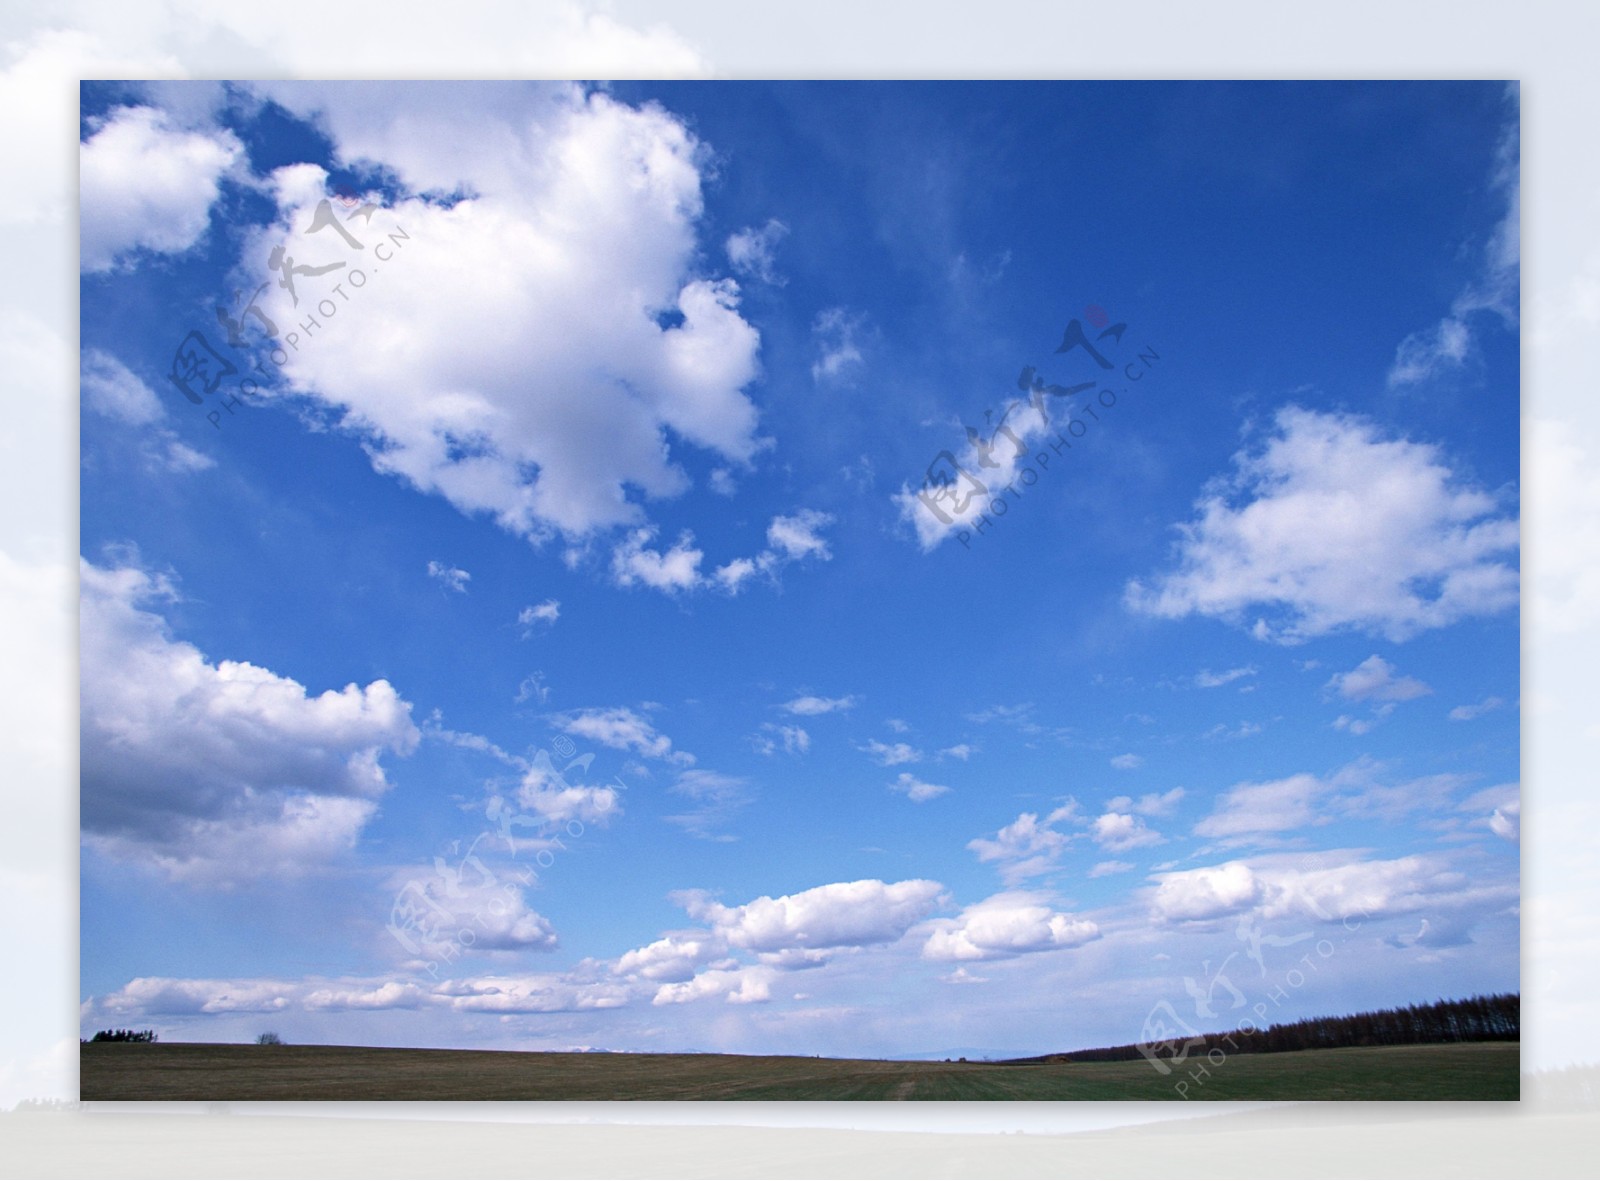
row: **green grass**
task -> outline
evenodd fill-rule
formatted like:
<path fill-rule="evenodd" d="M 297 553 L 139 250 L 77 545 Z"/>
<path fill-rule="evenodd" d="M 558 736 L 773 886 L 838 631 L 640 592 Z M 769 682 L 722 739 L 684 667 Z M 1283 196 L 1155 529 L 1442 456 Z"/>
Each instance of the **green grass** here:
<path fill-rule="evenodd" d="M 1199 1100 L 1516 1100 L 1520 1094 L 1518 1043 L 1488 1043 L 1340 1049 L 1271 1054 L 1230 1054 L 1197 1079 L 1188 1077 L 1203 1064 L 1193 1059 L 1165 1077 L 1146 1062 L 1016 1065 L 689 1054 L 579 1054 L 313 1046 L 91 1043 L 81 1046 L 81 1100 L 1083 1100 L 1182 1099 L 1174 1083 L 1188 1080 L 1188 1098 Z"/>

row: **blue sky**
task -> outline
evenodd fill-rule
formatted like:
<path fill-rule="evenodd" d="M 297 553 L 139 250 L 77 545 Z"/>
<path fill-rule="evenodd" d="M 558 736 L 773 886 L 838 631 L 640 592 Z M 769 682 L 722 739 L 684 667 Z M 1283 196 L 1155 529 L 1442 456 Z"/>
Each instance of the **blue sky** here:
<path fill-rule="evenodd" d="M 82 105 L 83 1026 L 154 1025 L 167 1040 L 240 1040 L 272 1027 L 290 1041 L 897 1055 L 954 1049 L 1031 1052 L 1138 1040 L 1156 1018 L 1210 1028 L 1518 987 L 1518 108 L 1503 84 L 84 84 Z M 233 372 L 191 404 L 171 377 L 181 342 L 194 330 Z M 1057 344 L 1074 321 L 1112 367 Z M 216 307 L 241 322 L 232 348 Z"/>

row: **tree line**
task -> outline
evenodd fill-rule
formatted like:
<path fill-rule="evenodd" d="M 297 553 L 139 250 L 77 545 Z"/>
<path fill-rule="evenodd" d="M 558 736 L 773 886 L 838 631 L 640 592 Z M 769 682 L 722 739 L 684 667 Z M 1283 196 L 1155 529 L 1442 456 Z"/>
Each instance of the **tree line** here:
<path fill-rule="evenodd" d="M 1213 1047 L 1226 1053 L 1277 1052 L 1348 1047 L 1520 1040 L 1520 994 L 1506 993 L 1412 1005 L 1343 1016 L 1322 1016 L 1266 1027 L 1195 1035 L 1173 1034 L 1170 1041 L 1104 1047 L 1011 1060 L 1016 1063 L 1127 1061 L 1157 1054 L 1167 1060 L 1206 1055 Z"/>
<path fill-rule="evenodd" d="M 148 1043 L 157 1041 L 157 1034 L 152 1030 L 145 1030 L 139 1031 L 127 1029 L 117 1029 L 115 1030 L 103 1030 L 96 1032 L 91 1041 L 96 1042 L 133 1042 Z"/>

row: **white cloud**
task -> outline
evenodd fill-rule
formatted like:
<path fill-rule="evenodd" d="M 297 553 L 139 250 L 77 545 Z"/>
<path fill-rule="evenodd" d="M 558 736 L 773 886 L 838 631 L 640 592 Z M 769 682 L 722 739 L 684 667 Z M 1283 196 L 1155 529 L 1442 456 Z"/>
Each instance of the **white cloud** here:
<path fill-rule="evenodd" d="M 892 766 L 921 761 L 923 756 L 922 752 L 903 742 L 887 744 L 871 739 L 866 745 L 858 748 L 866 752 L 881 766 Z"/>
<path fill-rule="evenodd" d="M 405 950 L 429 962 L 449 963 L 464 953 L 551 951 L 557 947 L 557 938 L 550 921 L 529 907 L 519 886 L 498 876 L 479 858 L 469 852 L 456 867 L 436 856 L 431 871 L 397 875 L 388 882 L 395 899 L 390 929 L 403 935 Z M 422 915 L 426 921 L 410 922 L 406 915 Z"/>
<path fill-rule="evenodd" d="M 855 695 L 836 698 L 827 698 L 803 694 L 780 706 L 784 710 L 792 714 L 803 716 L 816 716 L 832 712 L 851 709 L 857 702 Z"/>
<path fill-rule="evenodd" d="M 151 424 L 164 417 L 165 411 L 157 396 L 147 385 L 116 358 L 99 349 L 85 349 L 82 356 L 81 379 L 82 391 L 87 407 L 104 416 L 135 426 Z"/>
<path fill-rule="evenodd" d="M 615 548 L 612 558 L 612 573 L 617 586 L 628 587 L 640 583 L 653 589 L 669 592 L 689 590 L 701 584 L 702 579 L 699 568 L 704 552 L 693 547 L 692 535 L 684 533 L 672 547 L 664 552 L 646 547 L 655 539 L 657 531 L 654 527 L 643 527 L 629 532 L 625 540 Z"/>
<path fill-rule="evenodd" d="M 471 193 L 453 204 L 406 195 L 370 220 L 357 260 L 372 261 L 381 244 L 393 259 L 321 328 L 292 352 L 283 374 L 293 392 L 326 405 L 367 442 L 375 467 L 537 543 L 558 532 L 573 540 L 618 526 L 645 527 L 643 500 L 677 496 L 690 486 L 681 459 L 695 451 L 743 469 L 768 443 L 757 436 L 758 412 L 744 390 L 757 376 L 758 333 L 739 315 L 737 283 L 696 271 L 705 147 L 660 106 L 629 107 L 605 93 L 571 85 L 269 83 L 256 88 L 295 112 L 321 121 L 342 161 L 382 164 L 411 192 Z M 245 245 L 248 259 L 290 236 L 306 264 L 351 260 L 351 251 L 331 235 L 305 236 L 327 181 L 282 174 L 280 220 Z M 273 285 L 266 310 L 280 325 L 303 321 L 311 313 Z M 669 582 L 682 571 L 656 571 Z"/>
<path fill-rule="evenodd" d="M 1449 314 L 1431 331 L 1413 333 L 1400 344 L 1387 377 L 1391 389 L 1424 381 L 1452 368 L 1459 368 L 1471 353 L 1473 342 L 1472 320 L 1477 312 L 1494 312 L 1509 329 L 1517 326 L 1520 271 L 1520 155 L 1518 119 L 1513 115 L 1498 146 L 1491 184 L 1504 194 L 1507 210 L 1481 250 L 1483 254 L 1479 275 L 1454 299 Z"/>
<path fill-rule="evenodd" d="M 1274 432 L 1259 453 L 1236 453 L 1234 476 L 1213 484 L 1197 504 L 1199 518 L 1180 527 L 1177 569 L 1146 583 L 1129 582 L 1124 600 L 1134 610 L 1172 619 L 1198 613 L 1245 624 L 1247 612 L 1262 611 L 1251 630 L 1258 638 L 1290 642 L 1348 629 L 1377 634 L 1398 642 L 1426 630 L 1517 606 L 1518 574 L 1502 557 L 1518 548 L 1518 522 L 1498 514 L 1499 499 L 1458 479 L 1434 445 L 1385 438 L 1374 423 L 1358 417 L 1324 413 L 1291 406 L 1277 412 Z"/>
<path fill-rule="evenodd" d="M 1115 860 L 1110 860 L 1097 863 L 1089 870 L 1086 876 L 1091 879 L 1127 872 L 1136 868 L 1135 863 Z"/>
<path fill-rule="evenodd" d="M 725 953 L 725 945 L 708 937 L 668 935 L 644 947 L 627 952 L 616 961 L 615 970 L 619 975 L 636 976 L 654 982 L 678 983 L 692 980 L 701 967 L 709 961 Z"/>
<path fill-rule="evenodd" d="M 1153 897 L 1153 909 L 1158 918 L 1170 921 L 1205 919 L 1233 912 L 1256 903 L 1261 896 L 1262 886 L 1249 866 L 1242 862 L 1230 862 L 1223 865 L 1161 875 Z"/>
<path fill-rule="evenodd" d="M 1127 813 L 1108 812 L 1096 818 L 1091 827 L 1091 835 L 1096 844 L 1112 852 L 1123 852 L 1136 848 L 1162 843 L 1166 840 L 1157 832 L 1148 828 L 1141 818 Z"/>
<path fill-rule="evenodd" d="M 449 589 L 461 593 L 466 593 L 471 577 L 470 573 L 435 560 L 430 560 L 427 567 L 428 575 Z"/>
<path fill-rule="evenodd" d="M 751 558 L 734 558 L 706 577 L 699 570 L 704 553 L 693 545 L 693 536 L 685 531 L 671 549 L 664 552 L 647 547 L 657 535 L 652 526 L 633 530 L 613 552 L 612 577 L 620 587 L 640 583 L 665 592 L 687 591 L 714 584 L 730 594 L 738 594 L 748 580 L 759 574 L 773 579 L 784 565 L 810 557 L 827 562 L 833 555 L 819 531 L 834 521 L 830 515 L 811 510 L 802 510 L 792 515 L 774 517 L 767 531 L 768 548 Z"/>
<path fill-rule="evenodd" d="M 1075 802 L 1052 811 L 1041 823 L 1037 812 L 1025 812 L 998 831 L 993 839 L 978 838 L 968 842 L 967 848 L 976 854 L 980 862 L 998 862 L 1004 882 L 1010 885 L 1055 868 L 1058 859 L 1077 834 L 1062 833 L 1055 825 L 1070 821 L 1078 822 Z"/>
<path fill-rule="evenodd" d="M 1197 687 L 1204 688 L 1210 688 L 1219 687 L 1230 683 L 1238 679 L 1255 675 L 1257 671 L 1254 666 L 1246 666 L 1215 673 L 1208 669 L 1204 669 L 1195 675 L 1194 680 Z"/>
<path fill-rule="evenodd" d="M 543 623 L 553 625 L 560 617 L 560 602 L 552 598 L 535 605 L 524 606 L 519 612 L 517 622 L 524 628 L 523 637 L 526 638 L 531 635 L 536 624 Z"/>
<path fill-rule="evenodd" d="M 572 980 L 556 974 L 525 974 L 514 976 L 490 975 L 442 982 L 431 990 L 433 1001 L 457 1012 L 481 1012 L 502 1014 L 570 1012 L 617 1008 L 627 1003 L 629 989 L 624 985 L 607 981 L 590 982 Z"/>
<path fill-rule="evenodd" d="M 1142 766 L 1144 761 L 1142 756 L 1130 753 L 1112 757 L 1109 764 L 1116 770 L 1133 770 Z"/>
<path fill-rule="evenodd" d="M 724 246 L 730 263 L 736 273 L 774 285 L 782 286 L 787 281 L 775 271 L 775 256 L 777 244 L 789 233 L 788 227 L 776 219 L 770 219 L 761 228 L 749 227 L 730 236 Z"/>
<path fill-rule="evenodd" d="M 833 522 L 831 515 L 812 510 L 802 510 L 793 515 L 775 517 L 769 527 L 767 535 L 769 545 L 774 553 L 781 558 L 792 561 L 815 555 L 821 560 L 827 560 L 832 556 L 827 543 L 820 535 L 820 530 Z"/>
<path fill-rule="evenodd" d="M 772 983 L 779 973 L 763 964 L 732 968 L 710 969 L 685 982 L 663 984 L 656 992 L 651 1003 L 655 1005 L 678 1004 L 721 996 L 729 1004 L 763 1003 L 770 1000 Z"/>
<path fill-rule="evenodd" d="M 1469 721 L 1504 706 L 1504 700 L 1496 696 L 1490 696 L 1475 704 L 1457 706 L 1450 711 L 1449 718 L 1454 721 Z"/>
<path fill-rule="evenodd" d="M 389 784 L 378 758 L 385 751 L 409 753 L 420 739 L 406 702 L 383 680 L 309 696 L 301 684 L 252 664 L 227 660 L 212 664 L 193 645 L 171 639 L 165 620 L 145 606 L 176 595 L 168 581 L 131 566 L 104 569 L 81 562 L 82 829 L 87 846 L 107 856 L 154 867 L 177 879 L 225 881 L 310 871 L 354 844 Z"/>
<path fill-rule="evenodd" d="M 821 886 L 775 899 L 765 895 L 741 906 L 729 907 L 694 892 L 681 897 L 691 917 L 708 924 L 730 946 L 757 952 L 772 952 L 802 948 L 821 950 L 886 944 L 896 941 L 935 907 L 944 889 L 938 882 L 916 879 L 891 883 L 870 879 Z"/>
<path fill-rule="evenodd" d="M 175 128 L 167 114 L 153 107 L 117 107 L 80 148 L 81 268 L 89 273 L 108 271 L 140 249 L 169 254 L 180 253 L 195 245 L 207 228 L 222 177 L 242 154 L 242 145 L 225 129 L 204 133 Z"/>
<path fill-rule="evenodd" d="M 1319 815 L 1315 806 L 1324 793 L 1324 786 L 1315 775 L 1300 773 L 1283 779 L 1257 783 L 1242 783 L 1232 788 L 1220 797 L 1212 814 L 1195 825 L 1194 833 L 1206 837 L 1229 837 L 1288 831 L 1327 821 L 1328 817 Z"/>
<path fill-rule="evenodd" d="M 551 693 L 550 688 L 545 682 L 543 673 L 535 672 L 522 680 L 519 685 L 515 700 L 518 704 L 531 700 L 538 704 L 548 703 Z"/>
<path fill-rule="evenodd" d="M 940 482 L 932 487 L 926 482 L 916 488 L 904 484 L 891 498 L 903 521 L 913 525 L 920 549 L 926 554 L 952 536 L 969 535 L 978 519 L 986 514 L 992 498 L 1014 488 L 1025 469 L 1039 475 L 1031 442 L 1050 433 L 1048 410 L 1018 399 L 1006 403 L 997 422 L 985 424 L 982 430 L 970 425 L 966 429 L 967 442 L 956 452 L 941 452 L 929 469 L 928 480 Z M 950 470 L 951 458 L 960 470 Z M 1047 461 L 1055 457 L 1045 452 Z"/>
<path fill-rule="evenodd" d="M 939 980 L 944 983 L 959 985 L 970 984 L 979 984 L 986 983 L 988 978 L 977 976 L 971 973 L 964 967 L 957 967 L 954 971 L 940 976 Z"/>
<path fill-rule="evenodd" d="M 1392 821 L 1417 811 L 1443 812 L 1462 781 L 1457 775 L 1432 775 L 1396 783 L 1384 782 L 1382 765 L 1361 757 L 1323 778 L 1304 772 L 1273 781 L 1242 783 L 1219 795 L 1212 814 L 1195 825 L 1195 835 L 1222 838 L 1225 845 L 1275 839 L 1279 834 L 1322 825 L 1344 817 L 1375 817 Z"/>
<path fill-rule="evenodd" d="M 765 756 L 771 756 L 781 749 L 788 754 L 804 754 L 810 749 L 810 735 L 800 726 L 781 726 L 770 723 L 762 723 L 759 732 L 751 737 L 752 744 L 757 752 Z"/>
<path fill-rule="evenodd" d="M 697 768 L 680 772 L 670 790 L 693 801 L 696 806 L 690 812 L 665 817 L 668 821 L 681 827 L 690 835 L 702 839 L 727 842 L 735 839 L 721 831 L 736 812 L 749 802 L 748 779 Z"/>
<path fill-rule="evenodd" d="M 817 357 L 811 368 L 813 380 L 819 384 L 849 384 L 855 373 L 864 363 L 861 339 L 865 325 L 865 316 L 834 306 L 819 313 L 812 327 Z"/>
<path fill-rule="evenodd" d="M 965 908 L 956 920 L 938 920 L 922 951 L 924 959 L 947 961 L 971 961 L 1001 959 L 1029 953 L 1076 947 L 1100 937 L 1097 924 L 1051 909 L 1044 894 L 1007 891 Z"/>
<path fill-rule="evenodd" d="M 148 466 L 156 470 L 178 473 L 201 471 L 215 466 L 214 460 L 183 443 L 172 429 L 155 425 L 165 419 L 167 412 L 155 392 L 115 357 L 99 349 L 87 349 L 82 353 L 80 374 L 81 388 L 86 408 L 105 417 L 142 430 L 139 434 L 143 455 Z"/>
<path fill-rule="evenodd" d="M 1410 700 L 1432 693 L 1432 689 L 1421 681 L 1408 676 L 1397 677 L 1395 668 L 1375 653 L 1350 672 L 1335 675 L 1325 687 L 1347 699 L 1356 701 L 1371 700 L 1383 702 L 1396 702 Z"/>
<path fill-rule="evenodd" d="M 1143 816 L 1160 817 L 1171 815 L 1177 804 L 1186 796 L 1185 788 L 1177 787 L 1163 793 L 1147 793 L 1136 800 L 1127 796 L 1119 796 L 1107 802 L 1106 812 L 1133 812 Z"/>
<path fill-rule="evenodd" d="M 1498 784 L 1478 792 L 1460 802 L 1459 811 L 1475 815 L 1474 825 L 1483 827 L 1502 839 L 1516 843 L 1520 837 L 1520 783 Z"/>
<path fill-rule="evenodd" d="M 569 781 L 568 775 L 575 766 L 587 771 L 591 755 L 576 760 L 557 770 L 548 752 L 541 749 L 527 768 L 517 788 L 516 799 L 519 805 L 538 817 L 546 824 L 558 824 L 573 820 L 588 824 L 604 825 L 621 812 L 618 790 L 609 786 L 598 787 Z M 516 818 L 506 823 L 509 839 L 515 840 Z M 543 825 L 529 825 L 538 829 Z"/>
<path fill-rule="evenodd" d="M 693 764 L 693 755 L 673 751 L 671 739 L 657 731 L 649 719 L 625 707 L 579 709 L 551 716 L 551 722 L 566 733 L 619 750 L 632 750 L 648 758 Z"/>
<path fill-rule="evenodd" d="M 937 751 L 939 758 L 949 757 L 963 761 L 967 761 L 973 753 L 977 752 L 977 748 L 968 744 L 962 743 Z"/>
<path fill-rule="evenodd" d="M 922 803 L 936 798 L 951 791 L 950 787 L 920 781 L 911 773 L 901 772 L 895 782 L 889 785 L 891 790 L 905 794 L 913 803 Z"/>

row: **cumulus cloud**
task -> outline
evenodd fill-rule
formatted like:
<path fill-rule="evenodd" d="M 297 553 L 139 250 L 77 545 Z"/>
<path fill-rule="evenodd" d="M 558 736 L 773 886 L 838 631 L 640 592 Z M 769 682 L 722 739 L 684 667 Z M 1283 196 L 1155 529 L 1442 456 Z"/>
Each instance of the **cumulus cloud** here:
<path fill-rule="evenodd" d="M 841 307 L 826 309 L 817 315 L 812 328 L 816 357 L 811 370 L 813 380 L 819 384 L 849 384 L 865 359 L 861 348 L 866 321 L 864 316 Z"/>
<path fill-rule="evenodd" d="M 923 958 L 940 961 L 971 961 L 1009 958 L 1030 953 L 1076 947 L 1100 937 L 1099 927 L 1091 921 L 1052 910 L 1046 894 L 1007 891 L 965 908 L 955 920 L 937 920 L 922 950 Z"/>
<path fill-rule="evenodd" d="M 399 191 L 387 208 L 356 228 L 359 251 L 330 234 L 307 234 L 327 196 L 325 174 L 308 164 L 275 173 L 279 219 L 245 244 L 246 259 L 289 237 L 305 265 L 372 264 L 382 246 L 383 274 L 293 352 L 283 371 L 288 391 L 322 405 L 365 442 L 375 467 L 538 544 L 556 533 L 574 540 L 616 527 L 647 529 L 643 501 L 678 496 L 691 485 L 683 463 L 691 454 L 743 469 L 766 445 L 747 388 L 758 374 L 759 335 L 740 315 L 737 283 L 698 270 L 705 146 L 659 105 L 630 106 L 601 91 L 570 84 L 362 84 L 262 83 L 255 89 L 323 127 L 341 163 L 387 169 Z M 681 582 L 683 556 L 661 568 L 626 560 L 649 540 L 630 531 L 620 570 L 641 581 Z M 267 314 L 282 325 L 305 319 L 306 310 L 274 284 L 263 298 Z"/>
<path fill-rule="evenodd" d="M 200 132 L 177 128 L 165 112 L 147 106 L 123 106 L 107 115 L 80 148 L 81 268 L 90 273 L 109 271 L 141 249 L 164 254 L 182 253 L 195 245 L 207 229 L 222 177 L 243 154 L 242 144 L 227 130 Z"/>
<path fill-rule="evenodd" d="M 810 735 L 800 726 L 781 726 L 770 723 L 763 723 L 758 733 L 750 737 L 756 752 L 768 757 L 780 750 L 790 754 L 802 754 L 808 751 L 810 746 Z"/>
<path fill-rule="evenodd" d="M 1515 885 L 1476 885 L 1440 858 L 1416 855 L 1374 862 L 1343 850 L 1318 854 L 1262 858 L 1161 875 L 1150 897 L 1153 917 L 1166 922 L 1203 921 L 1251 910 L 1265 920 L 1287 917 L 1331 922 L 1352 915 L 1376 918 L 1480 900 L 1515 898 Z"/>
<path fill-rule="evenodd" d="M 713 576 L 714 583 L 730 594 L 737 594 L 748 580 L 758 575 L 774 578 L 778 570 L 786 564 L 812 557 L 820 561 L 829 561 L 833 554 L 820 532 L 834 521 L 831 515 L 812 510 L 802 510 L 792 515 L 775 517 L 769 526 L 767 533 L 768 548 L 751 558 L 738 558 L 717 569 Z"/>
<path fill-rule="evenodd" d="M 891 790 L 904 794 L 914 803 L 922 803 L 936 798 L 951 791 L 949 787 L 921 781 L 909 772 L 901 772 L 894 783 L 889 785 Z"/>
<path fill-rule="evenodd" d="M 168 580 L 132 566 L 105 568 L 81 562 L 81 815 L 85 844 L 102 855 L 153 867 L 176 879 L 221 882 L 310 871 L 353 846 L 390 784 L 379 761 L 383 752 L 409 753 L 419 740 L 410 707 L 385 680 L 311 695 L 298 682 L 247 662 L 208 660 L 195 646 L 173 638 L 163 617 L 148 608 L 177 594 Z"/>
<path fill-rule="evenodd" d="M 560 601 L 552 598 L 537 604 L 524 606 L 518 613 L 518 623 L 523 629 L 523 638 L 528 638 L 533 632 L 535 626 L 542 623 L 552 625 L 560 618 Z"/>
<path fill-rule="evenodd" d="M 769 284 L 781 286 L 787 281 L 775 271 L 776 246 L 789 232 L 788 227 L 776 219 L 770 219 L 761 228 L 749 227 L 735 233 L 728 238 L 725 247 L 729 262 L 736 273 Z"/>
<path fill-rule="evenodd" d="M 1116 770 L 1133 770 L 1142 766 L 1144 761 L 1142 757 L 1136 754 L 1126 753 L 1112 758 L 1109 764 Z"/>
<path fill-rule="evenodd" d="M 820 531 L 833 522 L 831 515 L 803 509 L 792 516 L 776 515 L 767 530 L 768 547 L 753 557 L 735 558 L 705 576 L 699 568 L 705 553 L 694 546 L 692 533 L 684 532 L 669 550 L 652 548 L 657 533 L 652 526 L 635 529 L 613 550 L 612 575 L 618 586 L 641 584 L 670 593 L 715 586 L 730 594 L 738 594 L 749 580 L 759 575 L 773 579 L 784 565 L 810 557 L 826 562 L 833 556 Z"/>
<path fill-rule="evenodd" d="M 435 856 L 432 871 L 413 876 L 397 875 L 388 883 L 395 892 L 388 929 L 408 954 L 433 963 L 450 963 L 464 953 L 551 951 L 557 947 L 557 936 L 549 920 L 529 907 L 519 886 L 499 876 L 471 851 L 455 865 Z M 460 934 L 470 932 L 470 939 Z"/>
<path fill-rule="evenodd" d="M 1433 690 L 1420 680 L 1407 676 L 1396 676 L 1396 668 L 1375 653 L 1349 672 L 1335 675 L 1328 683 L 1327 689 L 1349 700 L 1359 701 L 1400 702 L 1430 694 Z"/>
<path fill-rule="evenodd" d="M 625 707 L 584 709 L 551 715 L 550 722 L 566 733 L 619 750 L 632 751 L 648 758 L 691 764 L 695 761 L 693 755 L 673 750 L 671 738 L 658 732 L 648 718 Z"/>
<path fill-rule="evenodd" d="M 466 571 L 436 560 L 431 560 L 427 567 L 428 576 L 439 582 L 446 588 L 459 593 L 466 593 L 472 575 Z"/>
<path fill-rule="evenodd" d="M 586 824 L 604 825 L 622 811 L 617 788 L 609 786 L 595 786 L 570 780 L 575 768 L 586 772 L 593 756 L 587 755 L 573 761 L 563 768 L 556 768 L 548 752 L 541 749 L 527 767 L 517 788 L 516 803 L 539 820 L 525 826 L 536 827 L 576 820 Z M 503 820 L 508 841 L 516 842 L 515 828 L 526 819 L 521 817 L 505 818 L 504 813 L 490 818 L 497 821 Z"/>
<path fill-rule="evenodd" d="M 869 879 L 825 885 L 777 898 L 763 896 L 740 906 L 728 907 L 698 892 L 680 896 L 690 916 L 706 924 L 729 946 L 757 952 L 779 952 L 788 949 L 824 950 L 894 943 L 935 908 L 944 890 L 938 882 L 916 879 L 890 883 Z"/>
<path fill-rule="evenodd" d="M 1134 610 L 1169 619 L 1199 614 L 1248 625 L 1258 638 L 1290 642 L 1346 630 L 1376 634 L 1398 642 L 1424 631 L 1515 607 L 1518 601 L 1518 572 L 1504 559 L 1518 547 L 1518 521 L 1501 514 L 1498 497 L 1468 485 L 1451 470 L 1435 445 L 1388 438 L 1369 420 L 1289 406 L 1277 412 L 1273 434 L 1258 452 L 1238 452 L 1232 476 L 1214 483 L 1197 503 L 1198 518 L 1181 526 L 1177 568 L 1149 582 L 1129 582 L 1124 601 Z"/>
<path fill-rule="evenodd" d="M 922 552 L 930 552 L 951 537 L 972 529 L 974 521 L 987 510 L 992 493 L 1011 487 L 1033 458 L 1032 443 L 1050 432 L 1049 409 L 1016 398 L 1006 403 L 997 421 L 978 427 L 967 425 L 967 443 L 956 453 L 943 452 L 929 468 L 928 481 L 915 488 L 905 483 L 891 498 L 902 521 L 911 524 Z"/>
<path fill-rule="evenodd" d="M 609 980 L 586 981 L 561 973 L 530 973 L 514 975 L 484 975 L 426 983 L 355 978 L 286 980 L 266 978 L 198 978 L 140 977 L 101 997 L 89 998 L 84 1011 L 91 1020 L 238 1014 L 271 1014 L 429 1008 L 466 1013 L 480 1012 L 501 1014 L 577 1012 L 620 1007 L 628 1001 L 629 989 L 625 983 Z"/>
<path fill-rule="evenodd" d="M 1091 835 L 1096 844 L 1112 852 L 1124 852 L 1132 849 L 1165 842 L 1165 838 L 1159 833 L 1147 827 L 1142 819 L 1128 813 L 1108 812 L 1096 818 L 1091 827 Z"/>
<path fill-rule="evenodd" d="M 961 743 L 942 749 L 937 752 L 941 759 L 947 757 L 957 759 L 965 762 L 979 749 L 969 744 Z"/>
<path fill-rule="evenodd" d="M 652 589 L 668 592 L 689 590 L 701 584 L 702 578 L 699 568 L 704 553 L 693 546 L 692 534 L 683 533 L 671 548 L 663 550 L 650 548 L 658 531 L 653 527 L 643 527 L 629 532 L 625 540 L 614 549 L 612 559 L 612 574 L 617 586 L 628 587 L 641 584 Z"/>
<path fill-rule="evenodd" d="M 809 695 L 801 695 L 779 706 L 785 711 L 800 716 L 816 716 L 832 712 L 848 710 L 856 704 L 857 699 L 853 696 L 831 698 Z"/>
<path fill-rule="evenodd" d="M 976 854 L 981 863 L 997 862 L 1004 881 L 1009 885 L 1054 869 L 1060 856 L 1078 834 L 1064 833 L 1056 826 L 1065 822 L 1082 823 L 1074 802 L 1051 811 L 1042 822 L 1037 812 L 1025 812 L 997 832 L 994 838 L 978 838 L 968 842 L 967 848 Z"/>
<path fill-rule="evenodd" d="M 778 974 L 773 968 L 763 965 L 749 965 L 737 967 L 708 970 L 685 982 L 662 984 L 651 1001 L 655 1005 L 680 1004 L 719 996 L 730 1004 L 764 1003 L 770 1000 L 772 983 Z"/>
<path fill-rule="evenodd" d="M 725 945 L 711 937 L 668 935 L 641 948 L 632 950 L 619 957 L 614 966 L 617 973 L 624 976 L 635 976 L 657 983 L 679 983 L 692 980 L 703 965 L 725 953 Z"/>
<path fill-rule="evenodd" d="M 888 744 L 875 740 L 871 740 L 866 744 L 858 748 L 869 754 L 880 766 L 891 766 L 922 761 L 922 752 L 903 742 Z"/>
<path fill-rule="evenodd" d="M 1387 378 L 1390 388 L 1416 384 L 1463 365 L 1472 353 L 1474 326 L 1480 312 L 1493 313 L 1508 329 L 1516 326 L 1519 317 L 1520 249 L 1520 151 L 1518 119 L 1513 115 L 1497 147 L 1491 182 L 1506 202 L 1504 215 L 1483 245 L 1478 275 L 1456 296 L 1447 315 L 1433 329 L 1412 334 L 1400 343 Z M 1515 86 L 1508 97 L 1517 102 Z"/>

